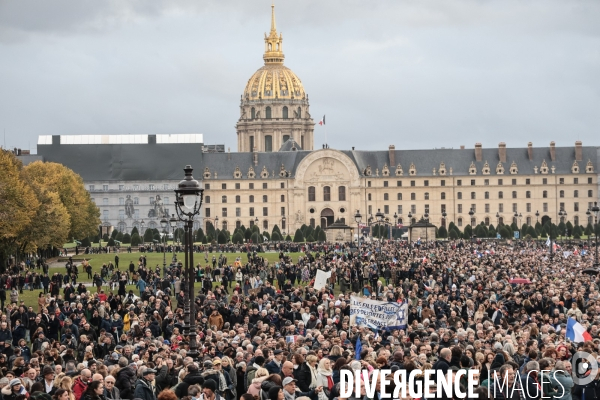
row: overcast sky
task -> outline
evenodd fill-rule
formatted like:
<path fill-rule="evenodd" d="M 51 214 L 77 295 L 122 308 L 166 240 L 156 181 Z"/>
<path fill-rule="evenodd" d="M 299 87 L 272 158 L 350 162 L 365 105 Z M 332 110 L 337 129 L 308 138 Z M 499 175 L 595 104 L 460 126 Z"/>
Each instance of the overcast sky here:
<path fill-rule="evenodd" d="M 311 113 L 316 122 L 326 113 L 328 139 L 331 148 L 384 149 L 391 143 L 398 149 L 473 146 L 476 141 L 493 148 L 502 140 L 510 147 L 525 146 L 529 140 L 536 146 L 547 146 L 552 139 L 560 146 L 571 146 L 578 138 L 586 145 L 600 145 L 600 1 L 521 1 L 277 0 L 277 26 L 284 36 L 285 64 L 300 77 L 310 98 Z M 235 124 L 239 116 L 239 98 L 248 79 L 263 63 L 264 33 L 269 31 L 271 1 L 259 0 L 130 0 L 7 0 L 0 3 L 0 135 L 6 129 L 6 146 L 35 149 L 38 135 L 73 134 L 136 134 L 203 133 L 206 144 L 224 144 L 236 151 Z M 315 147 L 323 143 L 323 127 L 315 126 Z"/>

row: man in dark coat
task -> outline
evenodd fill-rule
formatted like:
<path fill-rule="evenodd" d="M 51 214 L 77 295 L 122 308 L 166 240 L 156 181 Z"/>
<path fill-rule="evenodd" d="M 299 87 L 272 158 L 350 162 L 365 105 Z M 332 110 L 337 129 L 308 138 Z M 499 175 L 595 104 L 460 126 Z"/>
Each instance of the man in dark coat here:
<path fill-rule="evenodd" d="M 142 373 L 142 377 L 136 381 L 134 396 L 134 398 L 138 399 L 147 400 L 156 400 L 156 388 L 152 384 L 155 378 L 156 374 L 156 370 L 150 368 L 146 368 Z"/>
<path fill-rule="evenodd" d="M 186 396 L 188 392 L 188 388 L 193 385 L 203 385 L 205 381 L 195 364 L 189 364 L 187 367 L 187 375 L 183 378 L 182 382 L 177 385 L 175 392 L 178 398 L 182 398 Z M 212 366 L 212 362 L 210 365 Z"/>
<path fill-rule="evenodd" d="M 134 399 L 134 385 L 136 376 L 135 372 L 132 367 L 128 366 L 129 363 L 126 357 L 121 357 L 118 363 L 120 368 L 121 368 L 117 374 L 115 386 L 120 390 L 121 398 L 126 399 Z"/>

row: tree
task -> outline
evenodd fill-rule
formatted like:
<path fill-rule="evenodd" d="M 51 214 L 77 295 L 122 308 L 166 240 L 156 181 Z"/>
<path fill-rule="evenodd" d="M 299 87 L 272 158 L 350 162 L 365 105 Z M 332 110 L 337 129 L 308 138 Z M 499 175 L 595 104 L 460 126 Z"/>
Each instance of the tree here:
<path fill-rule="evenodd" d="M 270 239 L 270 234 L 266 231 L 265 231 L 262 233 L 263 237 L 266 237 L 268 242 Z"/>
<path fill-rule="evenodd" d="M 263 243 L 263 239 L 262 235 L 258 232 L 254 232 L 251 237 L 252 243 L 257 243 L 255 244 Z"/>
<path fill-rule="evenodd" d="M 161 238 L 160 233 L 156 232 L 153 232 L 153 237 L 152 235 L 153 240 L 158 241 L 156 242 L 161 242 L 162 239 Z"/>
<path fill-rule="evenodd" d="M 277 231 L 273 231 L 273 232 L 271 236 L 270 240 L 275 241 L 281 241 L 281 237 L 279 233 Z"/>
<path fill-rule="evenodd" d="M 146 229 L 143 236 L 144 238 L 144 242 L 152 242 L 154 238 L 153 231 L 150 229 Z"/>
<path fill-rule="evenodd" d="M 438 238 L 447 238 L 448 236 L 448 232 L 445 226 L 443 226 L 443 225 L 439 227 L 437 232 Z"/>
<path fill-rule="evenodd" d="M 139 233 L 138 228 L 134 226 L 130 234 L 133 236 L 134 234 L 138 234 L 139 236 Z"/>
<path fill-rule="evenodd" d="M 315 241 L 311 233 L 306 239 L 307 242 L 311 243 Z"/>
<path fill-rule="evenodd" d="M 202 229 L 203 228 L 199 228 L 196 232 L 195 239 L 196 242 L 202 242 L 205 235 Z"/>
<path fill-rule="evenodd" d="M 536 239 L 538 236 L 536 231 L 533 226 L 528 226 L 526 233 L 527 236 L 528 234 L 531 238 Z"/>
<path fill-rule="evenodd" d="M 299 243 L 304 242 L 304 237 L 301 230 L 299 229 L 297 229 L 295 233 L 294 239 L 292 240 L 296 243 Z"/>
<path fill-rule="evenodd" d="M 575 239 L 579 239 L 581 236 L 582 232 L 579 226 L 575 226 L 573 229 L 571 236 L 573 236 Z"/>
<path fill-rule="evenodd" d="M 288 234 L 285 239 L 286 241 L 291 242 L 292 240 L 291 236 Z"/>
<path fill-rule="evenodd" d="M 89 193 L 84 186 L 83 180 L 80 176 L 70 169 L 61 164 L 55 163 L 36 161 L 26 166 L 23 170 L 25 179 L 33 185 L 37 185 L 57 194 L 70 217 L 70 226 L 68 237 L 85 237 L 93 234 L 100 223 L 100 212 L 98 208 L 92 200 Z"/>
<path fill-rule="evenodd" d="M 491 224 L 488 230 L 488 237 L 491 238 L 496 238 L 497 236 L 497 231 Z"/>
<path fill-rule="evenodd" d="M 217 242 L 220 244 L 226 244 L 227 242 L 227 238 L 225 232 L 226 231 L 220 231 L 217 238 Z"/>
<path fill-rule="evenodd" d="M 244 237 L 246 240 L 250 240 L 253 232 L 252 231 L 251 229 L 246 229 L 244 233 Z"/>
<path fill-rule="evenodd" d="M 116 239 L 117 236 L 119 232 L 117 229 L 114 229 L 111 234 L 110 237 L 114 239 Z"/>
<path fill-rule="evenodd" d="M 122 243 L 126 244 L 130 244 L 131 242 L 131 235 L 127 233 L 125 233 L 124 235 L 123 233 Z"/>
<path fill-rule="evenodd" d="M 281 232 L 277 224 L 275 224 L 272 229 L 272 233 L 275 232 L 279 233 L 281 236 Z"/>
<path fill-rule="evenodd" d="M 238 232 L 234 233 L 232 240 L 233 243 L 236 244 L 243 244 L 244 242 L 244 238 L 242 234 L 241 234 L 238 229 Z"/>
<path fill-rule="evenodd" d="M 463 234 L 463 236 L 466 240 L 467 239 L 471 238 L 473 233 L 472 228 L 470 224 L 467 224 L 464 229 Z"/>
<path fill-rule="evenodd" d="M 327 240 L 326 233 L 325 231 L 321 229 L 318 234 L 318 239 L 316 239 L 320 242 L 326 242 Z"/>
<path fill-rule="evenodd" d="M 124 236 L 122 232 L 119 231 L 117 234 L 118 235 L 115 235 L 114 239 L 115 239 L 120 242 L 123 242 L 123 236 Z"/>
<path fill-rule="evenodd" d="M 35 217 L 39 206 L 39 202 L 32 188 L 26 183 L 21 178 L 22 163 L 11 153 L 0 149 L 0 193 L 0 242 L 4 245 L 12 246 L 17 243 L 19 237 Z"/>
<path fill-rule="evenodd" d="M 81 246 L 84 247 L 90 247 L 91 245 L 90 239 L 88 237 L 81 239 Z"/>
<path fill-rule="evenodd" d="M 135 247 L 136 246 L 140 245 L 142 241 L 140 236 L 136 231 L 131 237 L 131 245 Z"/>
<path fill-rule="evenodd" d="M 107 243 L 107 246 L 115 246 L 115 238 L 114 240 L 111 236 L 111 239 L 110 237 Z"/>
<path fill-rule="evenodd" d="M 535 225 L 535 229 L 538 234 L 541 233 L 542 227 L 541 223 L 538 220 Z"/>
<path fill-rule="evenodd" d="M 503 225 L 500 229 L 500 231 L 499 232 L 502 238 L 507 239 L 511 238 L 513 235 L 510 228 L 506 225 Z"/>
<path fill-rule="evenodd" d="M 455 229 L 451 229 L 449 232 L 449 238 L 452 239 L 458 239 L 459 235 Z"/>

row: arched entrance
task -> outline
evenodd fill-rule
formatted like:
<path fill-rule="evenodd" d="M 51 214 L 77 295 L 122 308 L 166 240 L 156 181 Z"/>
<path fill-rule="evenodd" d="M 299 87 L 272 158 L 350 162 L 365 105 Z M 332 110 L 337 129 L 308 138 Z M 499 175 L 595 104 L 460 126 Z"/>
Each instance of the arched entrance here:
<path fill-rule="evenodd" d="M 542 215 L 541 222 L 542 226 L 546 224 L 549 220 L 551 223 L 551 219 L 548 215 L 544 215 L 543 217 Z"/>
<path fill-rule="evenodd" d="M 330 208 L 326 208 L 322 210 L 320 219 L 321 221 L 321 228 L 324 228 L 334 223 L 334 212 Z"/>

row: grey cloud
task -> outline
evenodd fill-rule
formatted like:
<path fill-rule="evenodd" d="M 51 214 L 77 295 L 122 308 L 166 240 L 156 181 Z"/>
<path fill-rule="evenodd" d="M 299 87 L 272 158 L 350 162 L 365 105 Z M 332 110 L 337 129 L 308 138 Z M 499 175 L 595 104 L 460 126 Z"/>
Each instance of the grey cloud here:
<path fill-rule="evenodd" d="M 570 145 L 576 138 L 595 145 L 600 122 L 600 78 L 597 73 L 600 66 L 600 3 L 592 1 L 571 2 L 403 1 L 308 0 L 276 2 L 278 29 L 283 32 L 286 64 L 300 76 L 310 97 L 312 116 L 317 120 L 327 113 L 329 142 L 332 147 L 384 148 L 393 143 L 399 148 L 456 147 L 482 141 L 486 147 L 503 140 L 510 146 L 523 146 L 528 140 L 543 146 L 553 139 L 560 145 Z M 7 145 L 27 148 L 41 134 L 109 134 L 202 132 L 209 143 L 223 143 L 235 150 L 236 137 L 234 127 L 239 114 L 239 97 L 250 75 L 262 65 L 263 33 L 269 29 L 270 1 L 68 1 L 64 0 L 42 1 L 23 0 L 0 3 L 0 88 L 0 129 L 7 128 Z M 323 127 L 316 127 L 316 146 L 323 142 Z"/>

